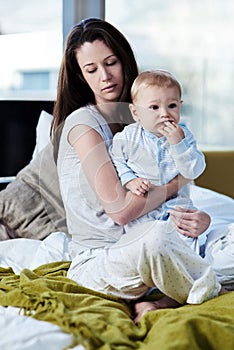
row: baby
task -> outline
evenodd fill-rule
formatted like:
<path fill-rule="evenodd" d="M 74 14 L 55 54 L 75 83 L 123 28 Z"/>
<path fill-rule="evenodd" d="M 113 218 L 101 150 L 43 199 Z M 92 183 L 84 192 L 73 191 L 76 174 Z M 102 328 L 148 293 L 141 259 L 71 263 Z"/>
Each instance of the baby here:
<path fill-rule="evenodd" d="M 167 183 L 180 173 L 184 177 L 192 180 L 197 178 L 204 170 L 206 165 L 204 155 L 198 150 L 195 139 L 189 129 L 184 124 L 180 123 L 180 112 L 182 101 L 182 89 L 180 84 L 174 76 L 169 72 L 162 70 L 143 71 L 135 80 L 131 90 L 131 94 L 133 103 L 130 106 L 131 113 L 136 123 L 126 126 L 122 132 L 118 133 L 114 136 L 110 152 L 112 159 L 122 183 L 127 189 L 139 196 L 144 196 L 150 189 L 152 185 L 161 185 Z M 127 225 L 130 226 L 134 225 L 135 221 L 150 220 L 159 220 L 168 221 L 170 208 L 181 207 L 191 209 L 195 209 L 189 195 L 190 184 L 183 187 L 177 194 L 165 202 L 159 207 Z M 185 238 L 195 251 L 199 252 L 199 246 L 197 238 L 186 237 Z M 180 234 L 181 238 L 185 237 Z"/>

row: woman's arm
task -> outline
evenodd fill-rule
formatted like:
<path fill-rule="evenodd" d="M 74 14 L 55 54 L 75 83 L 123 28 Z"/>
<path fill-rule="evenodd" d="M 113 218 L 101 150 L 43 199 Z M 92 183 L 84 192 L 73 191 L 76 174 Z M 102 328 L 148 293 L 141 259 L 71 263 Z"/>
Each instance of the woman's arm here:
<path fill-rule="evenodd" d="M 189 180 L 187 180 L 180 176 L 177 177 L 167 184 L 162 186 L 155 186 L 148 192 L 146 196 L 142 197 L 137 196 L 128 191 L 123 188 L 110 158 L 104 142 L 99 133 L 95 130 L 85 125 L 79 125 L 72 129 L 69 135 L 69 141 L 76 151 L 81 163 L 81 165 L 90 184 L 97 196 L 105 211 L 114 221 L 120 225 L 123 225 L 137 218 L 161 205 L 164 201 L 168 199 L 178 191 Z"/>

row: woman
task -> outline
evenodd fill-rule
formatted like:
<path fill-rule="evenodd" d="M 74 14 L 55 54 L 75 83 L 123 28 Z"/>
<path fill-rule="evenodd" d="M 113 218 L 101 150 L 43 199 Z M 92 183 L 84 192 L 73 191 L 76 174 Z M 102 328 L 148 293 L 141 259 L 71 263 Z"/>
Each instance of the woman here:
<path fill-rule="evenodd" d="M 115 133 L 123 129 L 123 125 L 127 123 L 126 116 L 128 108 L 124 108 L 130 100 L 130 87 L 138 72 L 136 62 L 131 47 L 123 35 L 109 23 L 98 19 L 88 19 L 82 21 L 73 28 L 67 39 L 65 51 L 59 78 L 57 102 L 54 110 L 53 131 L 55 143 L 55 154 L 58 153 L 57 162 L 60 186 L 66 212 L 67 223 L 69 232 L 72 236 L 72 252 L 73 260 L 67 276 L 84 286 L 107 294 L 111 294 L 129 301 L 136 301 L 153 287 L 160 289 L 166 296 L 155 303 L 135 303 L 136 322 L 145 312 L 156 308 L 177 306 L 186 303 L 200 303 L 219 294 L 222 290 L 212 269 L 179 238 L 174 227 L 168 227 L 166 232 L 160 222 L 140 224 L 125 235 L 124 225 L 153 209 L 174 195 L 188 181 L 179 175 L 167 185 L 155 187 L 145 197 L 139 197 L 127 191 L 122 187 L 108 153 L 108 148 Z M 194 212 L 187 215 L 178 225 L 179 231 L 195 237 L 202 233 L 209 225 L 209 217 L 205 213 Z"/>

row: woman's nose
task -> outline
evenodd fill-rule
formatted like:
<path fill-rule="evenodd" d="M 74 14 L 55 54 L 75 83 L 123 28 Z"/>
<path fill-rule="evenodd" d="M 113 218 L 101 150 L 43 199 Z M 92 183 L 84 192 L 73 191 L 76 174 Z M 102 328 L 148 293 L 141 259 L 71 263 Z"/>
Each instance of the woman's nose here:
<path fill-rule="evenodd" d="M 109 71 L 107 70 L 109 69 L 103 68 L 102 71 L 102 81 L 105 81 L 103 82 L 108 81 L 111 79 L 111 75 Z"/>

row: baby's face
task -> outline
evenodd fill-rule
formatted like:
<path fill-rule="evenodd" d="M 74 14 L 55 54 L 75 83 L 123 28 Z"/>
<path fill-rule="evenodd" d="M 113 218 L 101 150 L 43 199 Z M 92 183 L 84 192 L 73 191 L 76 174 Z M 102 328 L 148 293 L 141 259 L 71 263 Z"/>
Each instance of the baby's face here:
<path fill-rule="evenodd" d="M 166 121 L 173 122 L 177 125 L 180 119 L 180 110 L 182 101 L 181 101 L 179 92 L 177 87 L 168 87 L 149 86 L 149 87 L 140 89 L 134 102 L 134 105 L 131 106 L 131 110 L 134 120 L 138 122 L 147 130 L 155 134 L 156 136 L 161 137 L 162 135 L 160 131 L 164 128 Z"/>

